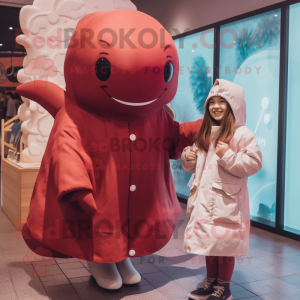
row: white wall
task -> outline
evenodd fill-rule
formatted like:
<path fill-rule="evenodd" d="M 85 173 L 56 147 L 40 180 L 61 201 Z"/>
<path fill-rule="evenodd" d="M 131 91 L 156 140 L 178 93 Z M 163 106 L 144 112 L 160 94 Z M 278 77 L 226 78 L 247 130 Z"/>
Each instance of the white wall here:
<path fill-rule="evenodd" d="M 172 29 L 172 28 L 176 28 L 182 33 L 186 28 L 190 28 L 190 30 L 202 27 L 208 25 L 233 17 L 284 1 L 286 0 L 131 0 L 136 5 L 138 10 L 146 13 L 152 16 L 156 19 L 169 31 L 171 35 L 176 35 Z"/>

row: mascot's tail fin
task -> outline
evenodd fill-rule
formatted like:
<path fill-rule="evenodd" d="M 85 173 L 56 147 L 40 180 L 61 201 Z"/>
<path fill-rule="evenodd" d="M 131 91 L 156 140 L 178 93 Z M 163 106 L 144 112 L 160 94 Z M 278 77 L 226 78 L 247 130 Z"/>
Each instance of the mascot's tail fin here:
<path fill-rule="evenodd" d="M 55 84 L 51 82 L 45 81 L 31 81 L 21 85 L 17 87 L 16 92 L 20 95 L 36 102 L 49 112 L 54 118 L 59 110 L 65 105 L 65 91 Z"/>

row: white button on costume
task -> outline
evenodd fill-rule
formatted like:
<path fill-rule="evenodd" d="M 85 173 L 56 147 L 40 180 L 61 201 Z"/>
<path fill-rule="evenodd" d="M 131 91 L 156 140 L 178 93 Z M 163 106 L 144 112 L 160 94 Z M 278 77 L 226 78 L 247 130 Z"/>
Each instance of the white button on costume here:
<path fill-rule="evenodd" d="M 136 139 L 136 135 L 132 134 L 130 136 L 130 140 L 133 141 L 137 140 Z"/>

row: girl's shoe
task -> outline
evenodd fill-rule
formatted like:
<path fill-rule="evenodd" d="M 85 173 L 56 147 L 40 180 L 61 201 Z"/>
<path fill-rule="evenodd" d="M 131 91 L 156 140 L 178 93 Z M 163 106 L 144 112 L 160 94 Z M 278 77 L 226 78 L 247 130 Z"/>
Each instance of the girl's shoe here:
<path fill-rule="evenodd" d="M 207 277 L 204 282 L 201 284 L 199 288 L 188 294 L 189 298 L 197 300 L 204 300 L 208 298 L 214 291 L 214 286 L 216 286 L 218 282 L 216 278 L 212 281 L 210 281 Z"/>
<path fill-rule="evenodd" d="M 230 283 L 224 283 L 218 282 L 218 285 L 214 286 L 214 293 L 210 295 L 207 299 L 208 300 L 232 300 L 232 295 L 230 289 Z"/>

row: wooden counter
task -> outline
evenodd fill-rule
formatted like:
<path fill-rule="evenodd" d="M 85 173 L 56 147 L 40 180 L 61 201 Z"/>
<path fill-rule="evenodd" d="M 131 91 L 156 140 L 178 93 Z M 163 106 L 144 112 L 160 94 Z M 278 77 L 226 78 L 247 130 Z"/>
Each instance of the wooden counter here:
<path fill-rule="evenodd" d="M 18 122 L 19 120 L 18 116 L 16 116 L 5 123 L 3 119 L 1 121 L 1 160 L 2 182 L 2 208 L 4 212 L 14 224 L 18 230 L 21 230 L 26 221 L 28 214 L 30 202 L 34 186 L 39 170 L 39 168 L 22 168 L 4 157 L 4 145 L 10 149 L 16 150 L 12 145 L 4 141 L 5 132 L 11 132 L 14 122 Z M 23 148 L 23 143 L 21 138 L 21 142 L 20 153 Z"/>
<path fill-rule="evenodd" d="M 21 230 L 26 221 L 28 215 L 29 207 L 34 185 L 40 168 L 22 168 L 15 164 L 4 158 L 2 161 L 2 208 L 4 212 L 10 219 L 14 224 L 18 230 Z"/>

